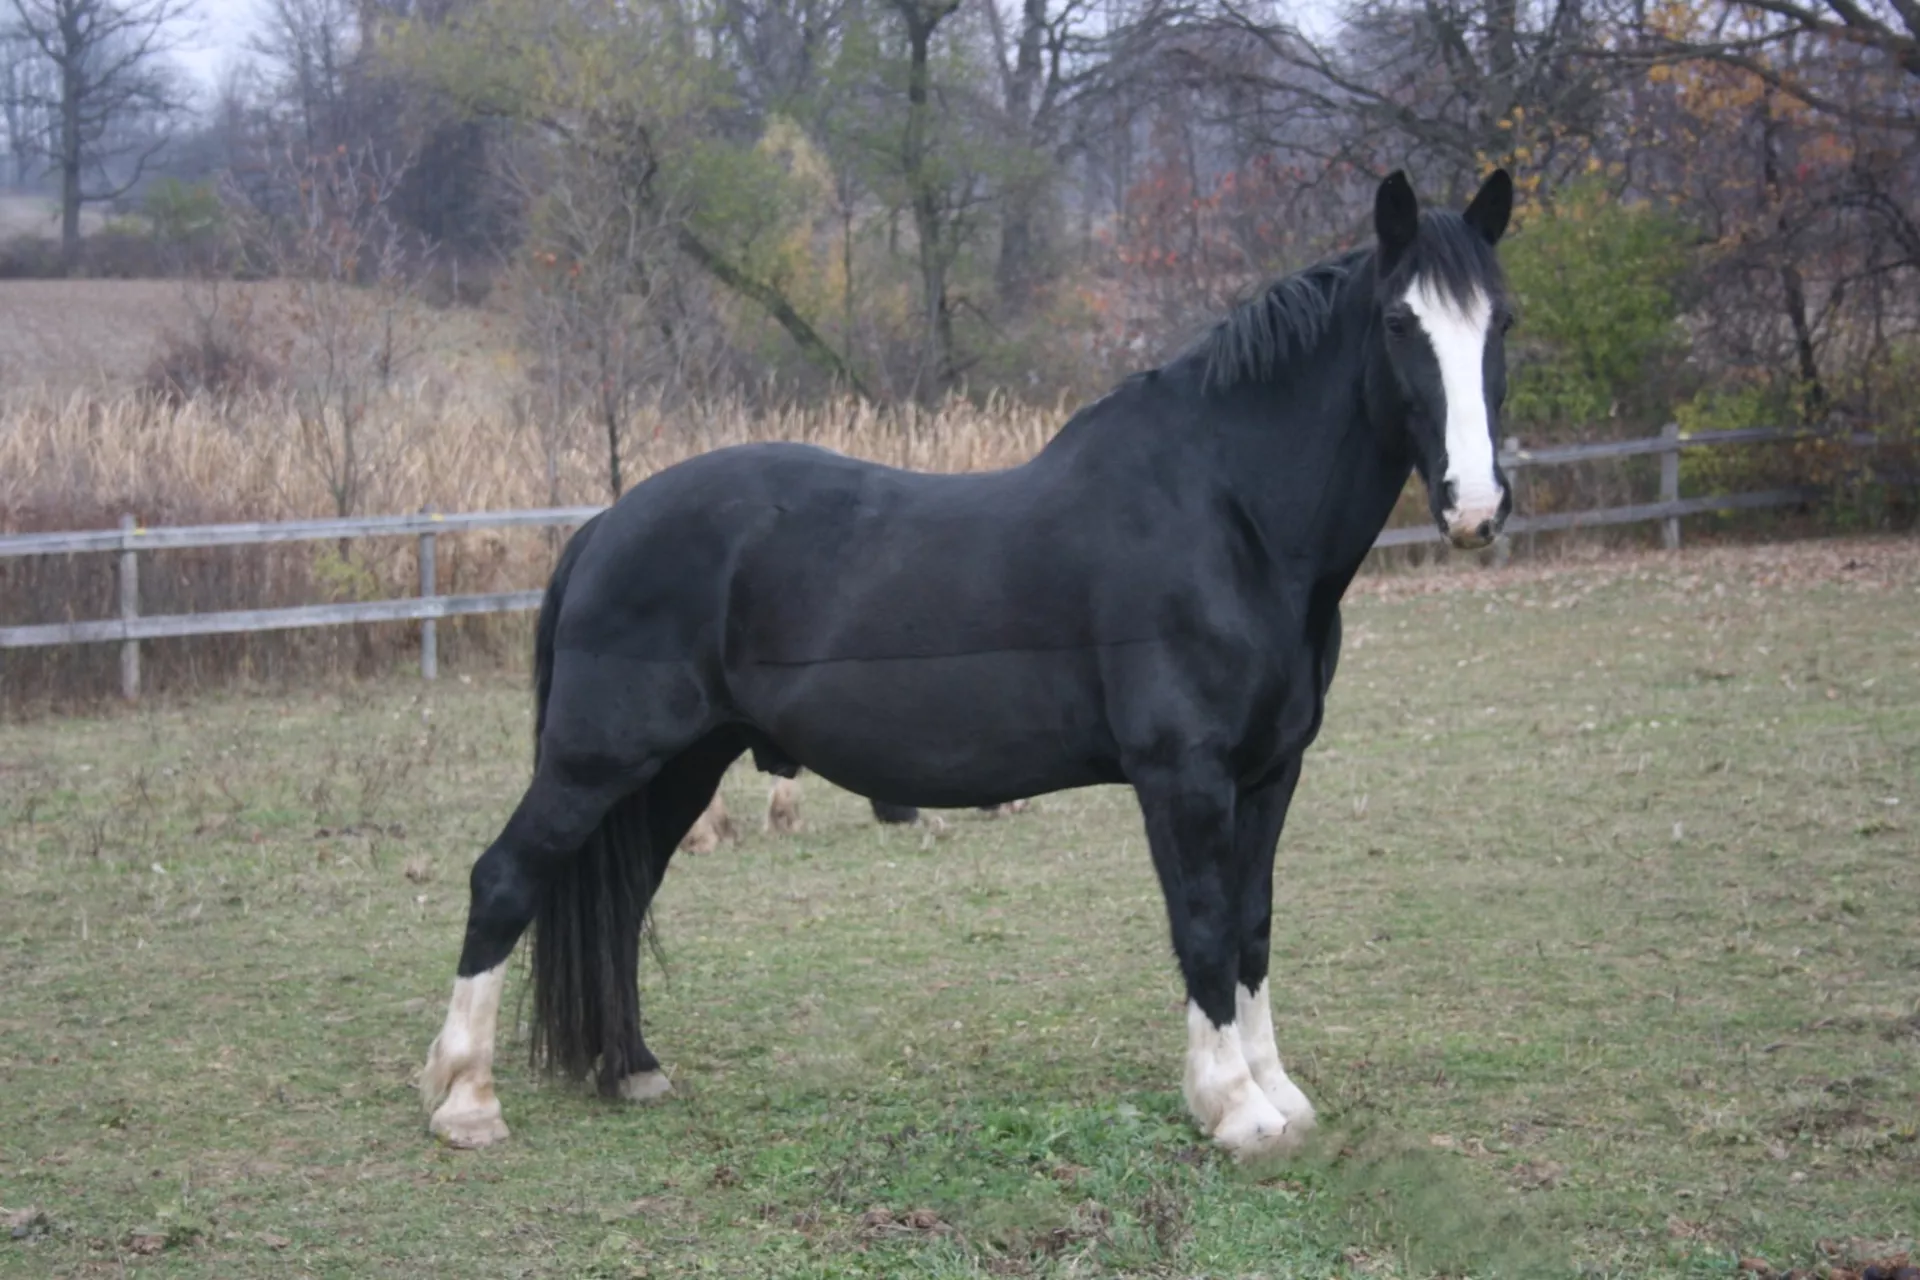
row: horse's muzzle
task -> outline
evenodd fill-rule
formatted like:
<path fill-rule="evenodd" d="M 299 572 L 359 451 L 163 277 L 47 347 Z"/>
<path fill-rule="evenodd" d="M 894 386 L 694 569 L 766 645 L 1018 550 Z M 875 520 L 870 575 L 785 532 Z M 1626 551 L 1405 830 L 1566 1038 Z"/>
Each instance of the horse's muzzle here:
<path fill-rule="evenodd" d="M 1507 505 L 1503 502 L 1493 506 L 1449 510 L 1442 516 L 1441 529 L 1455 548 L 1466 550 L 1482 549 L 1492 544 L 1504 525 Z"/>

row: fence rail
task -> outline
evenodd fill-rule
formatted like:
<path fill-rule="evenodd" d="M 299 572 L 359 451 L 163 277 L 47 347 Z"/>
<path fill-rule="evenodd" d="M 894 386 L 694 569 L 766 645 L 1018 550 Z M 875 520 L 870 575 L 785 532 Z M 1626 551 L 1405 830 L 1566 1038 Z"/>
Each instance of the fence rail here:
<path fill-rule="evenodd" d="M 0 535 L 0 559 L 80 553 L 119 552 L 117 619 L 0 627 L 0 649 L 120 642 L 122 694 L 131 699 L 139 694 L 141 640 L 258 632 L 371 622 L 422 621 L 421 672 L 428 680 L 437 676 L 437 618 L 537 609 L 542 590 L 448 596 L 436 592 L 437 537 L 441 534 L 515 527 L 555 527 L 581 524 L 603 508 L 581 507 L 451 514 L 426 512 L 410 515 L 265 523 L 140 528 L 129 515 L 113 530 Z M 149 551 L 409 535 L 419 538 L 419 595 L 410 598 L 182 615 L 140 616 L 138 605 L 138 556 Z M 1831 436 L 1774 427 L 1684 434 L 1671 424 L 1659 436 L 1637 440 L 1525 450 L 1503 445 L 1499 461 L 1509 475 L 1524 469 L 1648 455 L 1661 455 L 1660 501 L 1551 515 L 1515 515 L 1507 524 L 1508 535 L 1662 521 L 1664 546 L 1677 549 L 1683 517 L 1710 512 L 1791 505 L 1817 496 L 1817 489 L 1791 488 L 1680 499 L 1678 453 L 1686 449 L 1806 439 L 1831 440 L 1857 446 L 1875 443 L 1871 435 Z M 1439 531 L 1426 524 L 1385 530 L 1374 545 L 1383 548 L 1440 541 Z"/>

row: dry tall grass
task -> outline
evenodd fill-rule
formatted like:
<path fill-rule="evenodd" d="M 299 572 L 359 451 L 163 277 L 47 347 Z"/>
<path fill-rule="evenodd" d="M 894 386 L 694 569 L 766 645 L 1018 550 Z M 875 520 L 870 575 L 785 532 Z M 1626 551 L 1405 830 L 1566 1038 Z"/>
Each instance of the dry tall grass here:
<path fill-rule="evenodd" d="M 176 411 L 156 407 L 138 395 L 47 395 L 28 392 L 0 399 L 0 527 L 13 532 L 89 523 L 128 511 L 148 522 L 287 519 L 331 515 L 323 461 L 303 441 L 301 418 L 289 399 L 265 396 L 229 403 L 199 399 Z M 360 432 L 369 470 L 364 513 L 411 511 L 426 506 L 466 511 L 598 502 L 607 500 L 605 446 L 597 427 L 582 420 L 547 433 L 507 397 L 465 398 L 425 382 L 376 401 Z M 958 399 L 933 412 L 886 411 L 853 402 L 759 413 L 736 402 L 671 413 L 644 409 L 627 428 L 622 467 L 637 478 L 700 452 L 748 441 L 801 441 L 898 466 L 937 471 L 969 471 L 1016 465 L 1036 452 L 1064 420 L 1065 412 L 997 401 L 981 408 Z M 550 486 L 545 438 L 553 440 L 554 479 Z"/>
<path fill-rule="evenodd" d="M 281 520 L 336 515 L 328 477 L 339 465 L 337 436 L 323 442 L 289 396 L 197 400 L 171 410 L 135 394 L 17 392 L 0 399 L 0 532 L 112 527 L 126 513 L 147 525 Z M 425 382 L 375 399 L 357 429 L 358 464 L 365 470 L 358 515 L 421 510 L 470 511 L 601 503 L 608 499 L 604 437 L 589 422 L 543 423 L 520 400 L 486 391 L 464 396 L 440 382 Z M 627 429 L 623 473 L 633 479 L 717 446 L 758 440 L 803 441 L 894 465 L 934 471 L 972 471 L 1015 465 L 1039 450 L 1067 413 L 998 401 L 982 407 L 956 400 L 934 413 L 885 412 L 855 402 L 761 413 L 730 402 L 677 413 L 645 411 Z M 150 553 L 142 558 L 142 613 L 197 612 L 413 594 L 418 563 L 411 539 L 367 539 L 354 542 Z M 396 623 L 373 628 L 158 642 L 146 646 L 149 688 L 178 688 L 236 676 L 274 678 L 296 671 L 375 670 L 398 660 L 413 643 L 416 627 Z M 0 561 L 0 621 L 16 624 L 109 616 L 115 609 L 114 557 L 91 555 Z M 448 592 L 499 590 L 543 584 L 555 549 L 554 535 L 528 530 L 452 535 L 440 539 L 438 586 Z M 0 704 L 19 711 L 30 705 L 83 703 L 115 687 L 112 646 L 8 652 L 0 669 Z M 476 619 L 441 625 L 447 658 L 519 657 L 525 620 Z"/>

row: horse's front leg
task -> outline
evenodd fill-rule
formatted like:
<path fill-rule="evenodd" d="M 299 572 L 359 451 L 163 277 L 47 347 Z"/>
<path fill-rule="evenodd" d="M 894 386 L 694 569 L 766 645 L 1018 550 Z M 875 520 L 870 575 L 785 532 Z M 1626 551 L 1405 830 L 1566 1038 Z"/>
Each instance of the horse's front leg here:
<path fill-rule="evenodd" d="M 1267 786 L 1240 793 L 1236 806 L 1236 863 L 1243 877 L 1237 892 L 1240 925 L 1236 1015 L 1244 1054 L 1254 1080 L 1288 1121 L 1289 1133 L 1302 1134 L 1315 1125 L 1315 1111 L 1306 1096 L 1287 1075 L 1277 1050 L 1268 982 L 1276 849 L 1300 772 L 1301 761 L 1297 757 Z"/>
<path fill-rule="evenodd" d="M 1166 898 L 1173 943 L 1187 987 L 1188 1042 L 1183 1084 L 1186 1101 L 1200 1129 L 1239 1159 L 1271 1155 L 1290 1149 L 1296 1138 L 1285 1117 L 1254 1078 L 1243 1045 L 1237 994 L 1241 928 L 1236 893 L 1241 881 L 1235 823 L 1236 794 L 1225 770 L 1188 768 L 1132 770 L 1147 829 L 1152 857 Z"/>

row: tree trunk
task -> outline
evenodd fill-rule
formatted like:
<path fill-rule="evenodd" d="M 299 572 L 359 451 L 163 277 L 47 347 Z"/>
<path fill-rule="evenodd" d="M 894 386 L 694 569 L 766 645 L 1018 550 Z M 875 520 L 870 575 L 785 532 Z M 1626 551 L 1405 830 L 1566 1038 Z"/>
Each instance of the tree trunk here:
<path fill-rule="evenodd" d="M 81 110 L 84 93 L 83 71 L 76 59 L 62 67 L 61 137 L 60 141 L 61 199 L 61 252 L 65 273 L 70 276 L 76 273 L 80 264 L 81 244 L 80 217 L 83 200 Z"/>
<path fill-rule="evenodd" d="M 1485 103 L 1489 116 L 1488 125 L 1496 125 L 1512 109 L 1516 95 L 1516 80 L 1519 69 L 1518 44 L 1518 0 L 1488 0 L 1486 8 L 1488 64 L 1487 71 L 1488 84 Z"/>
<path fill-rule="evenodd" d="M 1018 316 L 1026 312 L 1034 294 L 1034 273 L 1037 254 L 1034 228 L 1037 202 L 1034 192 L 1022 185 L 1017 185 L 1006 193 L 1003 208 L 999 254 L 996 266 L 996 287 L 1003 306 L 1009 315 Z"/>
<path fill-rule="evenodd" d="M 1804 283 L 1797 267 L 1788 262 L 1780 268 L 1785 306 L 1793 334 L 1799 378 L 1799 408 L 1803 423 L 1814 426 L 1824 415 L 1827 398 L 1820 373 L 1812 330 L 1808 317 Z"/>
<path fill-rule="evenodd" d="M 611 404 L 603 401 L 602 412 L 607 447 L 609 488 L 612 498 L 617 501 L 623 491 L 623 481 L 620 452 L 620 429 L 619 414 Z"/>
<path fill-rule="evenodd" d="M 1039 184 L 1023 163 L 1036 144 L 1036 102 L 1042 71 L 1042 41 L 1045 34 L 1047 0 L 1024 0 L 1022 23 L 1014 67 L 1007 83 L 1007 117 L 1015 156 L 1005 180 L 996 286 L 1004 308 L 1015 316 L 1025 311 L 1032 298 L 1038 246 L 1036 230 L 1041 194 Z"/>
<path fill-rule="evenodd" d="M 1809 320 L 1803 279 L 1789 258 L 1779 268 L 1785 310 L 1793 335 L 1799 385 L 1798 396 L 1800 416 L 1804 423 L 1813 424 L 1824 415 L 1827 398 L 1820 374 L 1811 325 Z M 1762 176 L 1766 200 L 1777 208 L 1773 227 L 1780 238 L 1776 251 L 1791 255 L 1792 228 L 1785 214 L 1778 167 L 1776 122 L 1771 108 L 1772 96 L 1769 92 L 1762 100 L 1763 121 L 1762 138 Z"/>
<path fill-rule="evenodd" d="M 958 9 L 958 0 L 934 0 L 924 8 L 913 0 L 894 0 L 906 24 L 909 44 L 908 115 L 902 145 L 902 171 L 908 187 L 918 246 L 923 291 L 924 345 L 920 377 L 915 380 L 918 399 L 932 405 L 947 388 L 953 376 L 952 312 L 947 292 L 948 255 L 938 185 L 928 166 L 930 110 L 930 44 L 938 25 Z"/>

